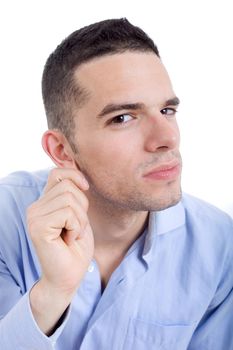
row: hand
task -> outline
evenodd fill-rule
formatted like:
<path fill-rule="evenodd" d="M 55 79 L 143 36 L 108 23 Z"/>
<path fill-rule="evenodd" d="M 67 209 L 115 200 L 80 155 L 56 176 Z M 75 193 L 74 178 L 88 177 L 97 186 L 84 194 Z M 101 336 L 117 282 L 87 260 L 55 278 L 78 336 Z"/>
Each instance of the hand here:
<path fill-rule="evenodd" d="M 88 189 L 88 185 L 82 174 L 78 170 L 68 169 L 53 169 L 48 177 L 48 181 L 41 198 L 30 206 L 27 214 L 28 228 L 40 262 L 42 270 L 42 278 L 53 288 L 68 292 L 76 289 L 86 272 L 94 253 L 93 233 L 87 216 L 88 204 L 87 198 L 83 192 Z"/>
<path fill-rule="evenodd" d="M 94 254 L 94 243 L 93 234 L 87 214 L 88 208 L 88 200 L 84 193 L 89 187 L 81 172 L 71 169 L 53 169 L 49 175 L 47 184 L 41 197 L 28 208 L 27 217 L 28 229 L 34 245 L 41 265 L 42 273 L 41 279 L 32 289 L 30 293 L 30 300 L 33 314 L 39 326 L 44 333 L 49 334 L 71 301 L 86 272 Z"/>

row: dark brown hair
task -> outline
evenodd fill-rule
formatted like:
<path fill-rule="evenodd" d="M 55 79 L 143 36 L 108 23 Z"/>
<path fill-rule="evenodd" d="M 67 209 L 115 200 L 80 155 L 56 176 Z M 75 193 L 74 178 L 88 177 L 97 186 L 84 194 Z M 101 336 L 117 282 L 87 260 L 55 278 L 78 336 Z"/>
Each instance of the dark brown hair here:
<path fill-rule="evenodd" d="M 129 51 L 137 51 L 144 52 L 149 51 L 153 52 L 159 57 L 158 49 L 154 43 L 142 29 L 131 24 L 125 17 L 121 19 L 116 19 L 106 20 L 89 25 L 74 32 L 61 42 L 61 43 L 49 57 L 45 65 L 42 80 L 42 91 L 44 104 L 49 128 L 59 130 L 65 135 L 72 145 L 72 132 L 74 129 L 74 119 L 73 117 L 74 107 L 78 108 L 84 103 L 87 97 L 87 92 L 74 79 L 74 72 L 79 65 L 99 56 L 108 55 Z"/>

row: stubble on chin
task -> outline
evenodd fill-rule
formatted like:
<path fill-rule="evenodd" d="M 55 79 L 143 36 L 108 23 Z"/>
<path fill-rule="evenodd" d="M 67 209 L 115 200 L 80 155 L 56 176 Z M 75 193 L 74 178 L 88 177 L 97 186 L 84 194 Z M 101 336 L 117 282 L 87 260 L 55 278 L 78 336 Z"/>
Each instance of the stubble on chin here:
<path fill-rule="evenodd" d="M 122 188 L 114 191 L 111 186 L 106 189 L 98 189 L 93 183 L 90 187 L 89 193 L 90 197 L 89 199 L 93 206 L 105 214 L 114 215 L 128 212 L 129 214 L 133 212 L 146 211 L 160 211 L 166 209 L 175 205 L 181 200 L 182 194 L 181 186 L 179 181 L 176 183 L 170 183 L 163 191 L 159 191 L 159 193 L 151 191 L 150 192 L 146 191 L 139 190 L 139 187 L 122 186 Z"/>

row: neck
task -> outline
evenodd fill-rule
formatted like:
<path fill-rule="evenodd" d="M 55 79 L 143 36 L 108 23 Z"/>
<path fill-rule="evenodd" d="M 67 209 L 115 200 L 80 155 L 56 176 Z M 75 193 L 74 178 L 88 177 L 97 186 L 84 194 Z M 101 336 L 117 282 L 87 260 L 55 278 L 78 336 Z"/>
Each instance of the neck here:
<path fill-rule="evenodd" d="M 102 289 L 103 291 L 113 272 L 119 265 L 125 256 L 130 247 L 134 242 L 143 232 L 147 222 L 148 212 L 140 211 L 142 212 L 123 209 L 109 203 L 108 204 L 94 200 L 89 198 L 90 206 L 88 212 L 88 216 L 93 230 L 95 246 L 94 258 L 98 265 L 101 277 Z"/>
<path fill-rule="evenodd" d="M 133 211 L 115 207 L 111 208 L 108 204 L 108 208 L 103 208 L 103 206 L 95 205 L 94 206 L 93 201 L 89 208 L 88 214 L 93 231 L 94 235 L 96 249 L 106 249 L 110 250 L 115 249 L 123 251 L 127 251 L 128 249 L 139 236 L 143 233 L 147 220 L 148 216 L 148 212 L 144 211 Z"/>

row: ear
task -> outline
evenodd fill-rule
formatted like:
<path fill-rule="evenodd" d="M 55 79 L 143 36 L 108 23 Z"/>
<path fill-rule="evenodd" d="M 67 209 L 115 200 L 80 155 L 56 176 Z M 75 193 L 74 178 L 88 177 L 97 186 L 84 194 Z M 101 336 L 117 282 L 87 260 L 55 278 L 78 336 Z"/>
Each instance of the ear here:
<path fill-rule="evenodd" d="M 42 146 L 44 150 L 56 165 L 61 168 L 77 168 L 75 161 L 74 154 L 66 138 L 60 131 L 56 130 L 48 130 L 43 134 L 42 139 Z"/>

